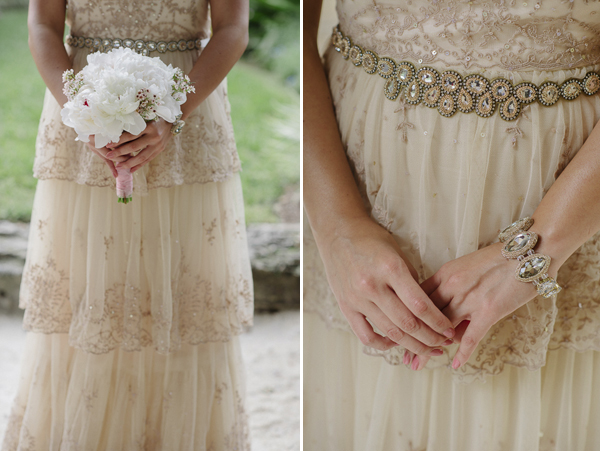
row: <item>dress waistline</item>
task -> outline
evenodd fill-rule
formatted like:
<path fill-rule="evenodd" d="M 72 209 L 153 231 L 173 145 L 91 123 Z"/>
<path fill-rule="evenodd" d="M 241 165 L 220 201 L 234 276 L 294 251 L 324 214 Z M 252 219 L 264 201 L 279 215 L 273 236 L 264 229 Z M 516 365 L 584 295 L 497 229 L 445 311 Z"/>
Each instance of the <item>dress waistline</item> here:
<path fill-rule="evenodd" d="M 465 113 L 473 111 L 481 117 L 491 117 L 497 108 L 502 119 L 509 121 L 517 119 L 523 106 L 536 101 L 545 106 L 555 105 L 560 99 L 573 100 L 583 94 L 590 96 L 600 92 L 600 74 L 589 70 L 582 79 L 571 78 L 560 84 L 547 81 L 538 86 L 527 81 L 513 86 L 512 82 L 504 78 L 489 79 L 479 74 L 462 75 L 455 71 L 449 70 L 439 73 L 435 68 L 424 66 L 417 69 L 414 63 L 406 61 L 397 62 L 390 57 L 380 56 L 373 51 L 364 49 L 342 33 L 338 25 L 333 29 L 332 44 L 344 59 L 350 60 L 357 67 L 361 66 L 369 74 L 376 74 L 385 79 L 384 94 L 389 100 L 395 100 L 401 94 L 407 103 L 416 105 L 421 103 L 430 108 L 436 108 L 442 116 L 450 117 L 458 111 Z"/>
<path fill-rule="evenodd" d="M 113 49 L 124 47 L 129 48 L 143 55 L 147 56 L 152 52 L 162 53 L 180 51 L 201 50 L 207 43 L 208 39 L 204 40 L 198 39 L 193 40 L 165 41 L 149 41 L 128 39 L 110 38 L 99 38 L 76 36 L 68 35 L 66 38 L 67 45 L 77 48 L 88 48 L 94 51 L 107 52 Z"/>

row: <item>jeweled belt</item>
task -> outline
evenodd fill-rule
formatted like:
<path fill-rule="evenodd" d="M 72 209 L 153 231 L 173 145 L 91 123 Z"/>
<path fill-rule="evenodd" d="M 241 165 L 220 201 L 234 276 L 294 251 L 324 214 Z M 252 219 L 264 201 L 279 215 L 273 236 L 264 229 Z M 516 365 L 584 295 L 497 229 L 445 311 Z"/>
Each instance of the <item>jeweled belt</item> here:
<path fill-rule="evenodd" d="M 351 39 L 340 32 L 338 25 L 333 29 L 332 42 L 335 48 L 345 59 L 349 59 L 355 66 L 361 66 L 368 74 L 377 74 L 387 80 L 384 86 L 384 95 L 391 100 L 395 100 L 401 93 L 405 98 L 406 102 L 415 105 L 421 103 L 430 108 L 436 108 L 441 115 L 449 117 L 458 111 L 468 113 L 474 110 L 480 117 L 489 117 L 495 112 L 497 104 L 501 118 L 508 121 L 514 120 L 519 116 L 522 106 L 536 101 L 545 106 L 551 106 L 557 103 L 559 99 L 574 100 L 582 93 L 590 96 L 596 94 L 600 89 L 600 75 L 594 71 L 587 72 L 584 78 L 580 79 L 571 78 L 560 84 L 548 81 L 538 86 L 527 81 L 514 86 L 510 81 L 503 78 L 488 79 L 478 74 L 463 76 L 451 70 L 440 73 L 435 68 L 424 66 L 417 69 L 412 63 L 405 61 L 397 62 L 388 57 L 381 57 L 371 50 L 364 50 L 361 46 L 352 43 Z"/>
<path fill-rule="evenodd" d="M 165 53 L 168 51 L 172 52 L 179 51 L 200 50 L 203 45 L 203 41 L 199 39 L 194 40 L 164 41 L 150 41 L 127 39 L 96 38 L 88 37 L 80 37 L 68 35 L 65 42 L 71 47 L 84 48 L 88 48 L 94 51 L 107 52 L 115 48 L 125 47 L 147 56 L 152 52 Z"/>

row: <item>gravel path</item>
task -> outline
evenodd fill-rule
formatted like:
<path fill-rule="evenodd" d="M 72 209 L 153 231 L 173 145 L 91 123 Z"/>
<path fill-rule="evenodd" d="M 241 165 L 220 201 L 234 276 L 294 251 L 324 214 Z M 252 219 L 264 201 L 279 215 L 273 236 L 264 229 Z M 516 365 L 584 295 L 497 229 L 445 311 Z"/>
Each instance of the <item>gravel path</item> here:
<path fill-rule="evenodd" d="M 241 342 L 246 365 L 247 381 L 247 402 L 254 451 L 295 451 L 300 449 L 299 444 L 300 419 L 299 415 L 300 401 L 300 343 L 299 311 L 290 311 L 271 314 L 263 314 L 255 316 L 255 325 L 252 331 L 242 336 Z M 19 377 L 20 357 L 23 349 L 25 333 L 21 328 L 21 318 L 13 316 L 0 316 L 0 439 L 4 436 L 9 412 Z"/>

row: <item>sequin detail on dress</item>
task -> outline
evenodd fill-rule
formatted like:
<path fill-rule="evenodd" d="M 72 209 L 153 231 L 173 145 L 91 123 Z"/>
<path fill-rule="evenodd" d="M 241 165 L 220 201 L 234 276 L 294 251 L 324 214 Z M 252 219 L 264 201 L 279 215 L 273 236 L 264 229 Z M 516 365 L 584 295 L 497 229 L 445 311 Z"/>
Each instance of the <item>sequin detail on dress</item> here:
<path fill-rule="evenodd" d="M 436 108 L 442 116 L 450 117 L 458 111 L 468 113 L 474 110 L 479 117 L 490 117 L 497 109 L 501 118 L 507 121 L 517 120 L 524 105 L 536 101 L 545 106 L 554 106 L 560 99 L 573 100 L 583 94 L 590 96 L 600 92 L 600 74 L 590 71 L 581 79 L 568 79 L 560 85 L 548 81 L 539 87 L 532 83 L 524 82 L 515 86 L 508 80 L 501 78 L 490 80 L 479 74 L 461 75 L 453 70 L 440 73 L 433 67 L 424 66 L 417 69 L 412 62 L 405 61 L 397 62 L 388 57 L 381 57 L 371 50 L 364 50 L 359 44 L 353 44 L 351 39 L 335 27 L 332 34 L 332 44 L 344 59 L 348 59 L 357 67 L 362 66 L 368 74 L 377 74 L 387 80 L 384 86 L 384 95 L 391 100 L 395 100 L 400 94 L 409 103 L 415 105 L 422 104 L 430 108 Z"/>

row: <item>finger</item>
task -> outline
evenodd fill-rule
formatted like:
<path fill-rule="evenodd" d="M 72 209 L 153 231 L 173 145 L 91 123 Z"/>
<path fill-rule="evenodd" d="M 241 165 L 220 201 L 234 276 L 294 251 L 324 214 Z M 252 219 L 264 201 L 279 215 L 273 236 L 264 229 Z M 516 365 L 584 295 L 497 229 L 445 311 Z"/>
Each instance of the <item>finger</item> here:
<path fill-rule="evenodd" d="M 126 168 L 131 169 L 137 166 L 142 166 L 154 158 L 155 155 L 158 154 L 158 149 L 154 146 L 149 146 L 143 150 L 137 155 L 130 158 L 127 161 L 117 164 L 117 168 Z"/>
<path fill-rule="evenodd" d="M 421 288 L 424 292 L 428 296 L 435 291 L 442 282 L 440 273 L 437 272 L 420 284 Z"/>
<path fill-rule="evenodd" d="M 478 344 L 485 335 L 491 326 L 484 322 L 484 321 L 480 319 L 478 320 L 471 320 L 465 331 L 452 363 L 452 368 L 456 369 L 466 363 L 476 348 Z"/>
<path fill-rule="evenodd" d="M 423 369 L 431 358 L 430 356 L 416 356 L 413 360 L 411 364 L 411 369 L 415 371 L 418 371 Z"/>
<path fill-rule="evenodd" d="M 448 293 L 444 293 L 445 286 L 440 285 L 433 293 L 429 294 L 429 297 L 434 304 L 439 310 L 443 310 L 452 300 L 452 296 Z"/>
<path fill-rule="evenodd" d="M 146 164 L 147 164 L 155 158 L 160 152 L 156 152 L 153 154 L 148 158 L 146 160 L 141 162 L 141 163 L 131 167 L 130 172 L 132 172 L 132 173 L 136 171 L 142 167 Z"/>
<path fill-rule="evenodd" d="M 366 316 L 383 334 L 396 343 L 401 345 L 412 352 L 419 355 L 441 355 L 441 349 L 435 349 L 401 330 L 397 325 L 392 322 L 378 306 L 373 303 L 363 312 Z"/>
<path fill-rule="evenodd" d="M 111 149 L 107 154 L 107 158 L 113 159 L 115 157 L 123 155 L 129 155 L 138 152 L 147 147 L 153 143 L 153 139 L 147 135 L 143 135 L 143 136 L 132 141 L 126 143 L 117 147 Z"/>
<path fill-rule="evenodd" d="M 447 338 L 452 338 L 455 332 L 451 322 L 434 304 L 423 291 L 417 282 L 410 278 L 405 277 L 401 279 L 393 279 L 391 287 L 406 306 L 416 317 L 420 319 L 433 330 Z"/>
<path fill-rule="evenodd" d="M 356 312 L 352 312 L 346 315 L 349 323 L 354 333 L 364 345 L 384 351 L 398 345 L 388 338 L 375 333 L 371 325 L 362 314 Z"/>
<path fill-rule="evenodd" d="M 454 338 L 453 337 L 454 342 L 460 343 L 465 332 L 470 322 L 469 320 L 463 320 L 465 321 L 462 321 L 456 326 L 455 331 L 456 329 L 456 334 Z"/>
<path fill-rule="evenodd" d="M 111 171 L 114 178 L 117 178 L 118 174 L 113 162 L 109 160 L 105 159 L 105 161 Z"/>
<path fill-rule="evenodd" d="M 410 365 L 415 355 L 410 351 L 407 349 L 405 349 L 403 359 L 403 364 L 406 365 Z"/>
<path fill-rule="evenodd" d="M 140 136 L 141 135 L 132 135 L 131 133 L 127 132 L 123 132 L 120 137 L 118 142 L 116 143 L 112 142 L 108 143 L 106 147 L 109 148 L 115 148 L 123 144 L 134 140 Z M 146 129 L 141 133 L 143 134 L 146 130 Z"/>
<path fill-rule="evenodd" d="M 461 302 L 461 297 L 457 296 L 449 303 L 442 309 L 442 313 L 446 316 L 453 325 L 457 325 L 465 320 L 470 320 L 472 312 L 469 308 L 469 304 L 465 302 Z"/>
<path fill-rule="evenodd" d="M 390 319 L 392 323 L 398 327 L 404 332 L 425 344 L 429 346 L 438 346 L 449 338 L 447 336 L 441 335 L 434 331 L 422 321 L 414 316 L 413 314 L 396 295 L 392 290 L 386 287 L 385 292 L 381 295 L 377 304 L 385 316 Z"/>
<path fill-rule="evenodd" d="M 99 155 L 106 159 L 107 159 L 107 155 L 110 151 L 105 147 L 101 148 L 97 148 L 91 147 L 92 150 Z M 116 157 L 110 159 L 114 162 L 120 162 L 125 161 L 130 157 L 126 156 L 114 156 Z"/>
<path fill-rule="evenodd" d="M 105 158 L 100 151 L 101 150 L 90 146 L 91 150 L 101 158 L 107 165 L 111 171 L 112 175 L 116 178 L 118 175 L 118 173 L 113 162 Z"/>

